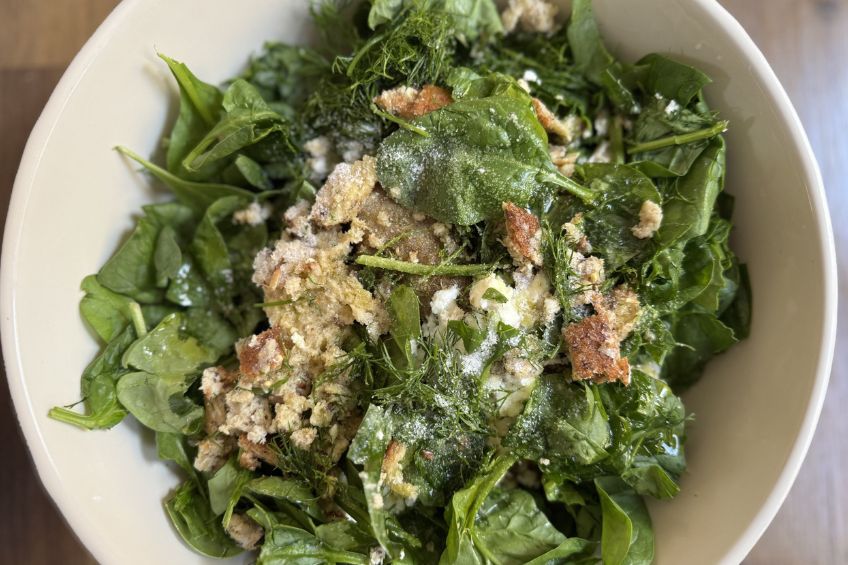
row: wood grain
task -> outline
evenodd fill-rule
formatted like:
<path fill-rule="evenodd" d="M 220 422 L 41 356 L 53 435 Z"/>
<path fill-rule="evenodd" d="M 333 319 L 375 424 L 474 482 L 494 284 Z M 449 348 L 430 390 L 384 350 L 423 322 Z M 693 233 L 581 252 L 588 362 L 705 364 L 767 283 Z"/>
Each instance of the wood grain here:
<path fill-rule="evenodd" d="M 756 40 L 788 91 L 804 123 L 823 172 L 833 219 L 845 218 L 848 213 L 848 176 L 844 172 L 848 149 L 848 0 L 721 0 Z M 0 150 L 0 217 L 4 218 L 13 179 L 27 135 L 65 66 L 115 4 L 117 0 L 0 0 Z M 827 565 L 848 563 L 848 484 L 844 470 L 848 467 L 848 422 L 842 407 L 848 405 L 848 330 L 841 326 L 829 393 L 813 445 L 789 497 L 774 522 L 745 561 L 746 565 Z M 42 565 L 61 563 L 73 565 L 96 563 L 73 535 L 42 490 L 17 427 L 5 386 L 0 391 L 0 437 L 4 458 L 0 471 L 0 496 L 6 509 L 0 516 L 0 563 Z M 848 317 L 848 224 L 835 220 L 840 276 L 840 321 Z"/>

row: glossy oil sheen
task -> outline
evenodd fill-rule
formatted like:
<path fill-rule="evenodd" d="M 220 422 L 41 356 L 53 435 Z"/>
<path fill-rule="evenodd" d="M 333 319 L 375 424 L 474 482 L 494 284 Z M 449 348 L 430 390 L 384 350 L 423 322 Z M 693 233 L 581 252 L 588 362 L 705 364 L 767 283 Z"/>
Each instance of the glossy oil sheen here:
<path fill-rule="evenodd" d="M 160 501 L 178 482 L 177 474 L 157 460 L 152 436 L 129 419 L 109 432 L 86 432 L 46 419 L 48 408 L 77 399 L 79 374 L 98 348 L 78 315 L 79 281 L 102 265 L 132 224 L 132 216 L 142 204 L 164 197 L 110 148 L 121 143 L 145 155 L 156 153 L 163 132 L 176 110 L 174 86 L 155 49 L 188 63 L 198 76 L 213 82 L 236 74 L 267 38 L 302 43 L 308 35 L 306 2 L 257 0 L 125 0 L 95 35 L 67 71 L 32 134 L 17 178 L 7 224 L 2 261 L 2 339 L 12 397 L 40 477 L 77 534 L 102 564 L 214 563 L 186 549 L 168 522 Z M 655 50 L 697 65 L 716 80 L 705 90 L 709 103 L 730 121 L 727 190 L 737 197 L 734 248 L 750 268 L 754 297 L 754 321 L 751 337 L 711 364 L 703 380 L 684 397 L 696 417 L 688 439 L 689 471 L 683 478 L 681 495 L 672 502 L 652 504 L 659 564 L 739 563 L 765 528 L 788 491 L 809 444 L 826 387 L 833 344 L 836 308 L 833 244 L 820 177 L 803 131 L 779 83 L 742 28 L 712 0 L 595 0 L 597 15 L 611 50 L 629 61 Z"/>

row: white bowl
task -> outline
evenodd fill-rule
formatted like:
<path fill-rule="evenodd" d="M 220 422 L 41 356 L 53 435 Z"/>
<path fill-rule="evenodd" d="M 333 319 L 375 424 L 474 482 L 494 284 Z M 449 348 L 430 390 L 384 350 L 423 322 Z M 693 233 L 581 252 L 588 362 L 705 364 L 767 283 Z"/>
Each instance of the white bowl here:
<path fill-rule="evenodd" d="M 301 43 L 308 35 L 306 2 L 255 0 L 124 0 L 88 42 L 63 77 L 31 135 L 17 176 L 8 217 L 2 256 L 2 344 L 13 401 L 41 480 L 78 536 L 101 563 L 199 563 L 207 561 L 185 547 L 170 526 L 160 503 L 178 477 L 156 458 L 151 437 L 130 419 L 109 432 L 84 432 L 46 418 L 48 409 L 78 398 L 78 376 L 98 347 L 78 316 L 79 281 L 99 268 L 113 251 L 141 205 L 161 196 L 110 148 L 121 143 L 144 155 L 154 153 L 175 107 L 173 84 L 153 48 L 189 63 L 198 76 L 215 82 L 236 74 L 267 38 Z M 787 96 L 760 52 L 737 22 L 714 1 L 596 0 L 596 11 L 609 46 L 629 61 L 654 50 L 697 64 L 716 80 L 706 91 L 709 102 L 730 120 L 728 190 L 737 197 L 734 247 L 749 264 L 754 296 L 754 324 L 750 338 L 713 362 L 703 380 L 686 395 L 687 408 L 696 414 L 688 445 L 690 467 L 682 482 L 682 494 L 672 502 L 652 504 L 659 564 L 739 563 L 776 513 L 798 471 L 813 434 L 826 389 L 834 343 L 836 311 L 836 272 L 831 229 L 820 175 L 806 137 Z"/>

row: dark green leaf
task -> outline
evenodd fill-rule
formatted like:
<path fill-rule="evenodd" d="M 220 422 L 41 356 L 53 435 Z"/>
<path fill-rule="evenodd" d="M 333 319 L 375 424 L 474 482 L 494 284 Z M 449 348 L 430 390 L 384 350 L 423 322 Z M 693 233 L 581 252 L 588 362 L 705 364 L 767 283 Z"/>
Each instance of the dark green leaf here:
<path fill-rule="evenodd" d="M 187 481 L 177 488 L 165 503 L 165 509 L 175 528 L 190 547 L 203 555 L 218 558 L 230 557 L 239 554 L 243 551 L 225 532 L 218 517 L 209 509 L 209 502 L 202 496 L 196 483 L 192 481 Z"/>
<path fill-rule="evenodd" d="M 654 561 L 654 543 L 650 517 L 642 499 L 616 477 L 596 478 L 595 483 L 600 498 L 603 515 L 603 527 L 601 545 L 601 551 L 604 565 L 648 565 Z"/>
<path fill-rule="evenodd" d="M 185 396 L 188 386 L 184 377 L 177 375 L 162 376 L 141 372 L 134 372 L 122 375 L 117 385 L 117 395 L 122 405 L 145 426 L 157 432 L 191 434 L 198 430 L 203 418 L 203 408 L 195 404 Z"/>
<path fill-rule="evenodd" d="M 123 357 L 124 365 L 145 372 L 160 375 L 186 375 L 196 372 L 217 360 L 219 355 L 219 350 L 209 347 L 195 338 L 185 334 L 185 314 L 175 313 L 166 317 L 151 331 L 128 348 Z"/>
<path fill-rule="evenodd" d="M 271 532 L 266 533 L 266 540 L 262 547 L 256 565 L 318 565 L 326 563 L 339 563 L 361 565 L 367 565 L 371 562 L 367 555 L 330 547 L 325 542 L 303 530 L 288 526 L 275 526 Z"/>

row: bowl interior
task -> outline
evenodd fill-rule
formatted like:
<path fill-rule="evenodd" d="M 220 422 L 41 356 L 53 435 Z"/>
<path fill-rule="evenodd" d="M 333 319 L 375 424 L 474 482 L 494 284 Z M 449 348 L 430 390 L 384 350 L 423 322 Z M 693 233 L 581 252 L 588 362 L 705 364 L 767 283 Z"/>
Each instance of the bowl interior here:
<path fill-rule="evenodd" d="M 97 270 L 131 227 L 133 215 L 143 203 L 165 196 L 109 148 L 121 143 L 143 154 L 154 154 L 176 105 L 168 69 L 156 58 L 156 49 L 188 63 L 197 75 L 213 83 L 234 75 L 267 38 L 302 43 L 308 36 L 307 2 L 240 1 L 235 11 L 227 0 L 126 0 L 83 50 L 58 88 L 30 140 L 16 184 L 3 251 L 3 347 L 15 405 L 42 480 L 83 542 L 102 563 L 206 562 L 183 546 L 164 514 L 161 501 L 178 480 L 175 472 L 157 460 L 152 438 L 130 419 L 111 431 L 85 433 L 46 418 L 48 409 L 77 399 L 79 374 L 98 348 L 84 327 L 77 310 L 80 279 Z M 730 121 L 727 190 L 736 197 L 734 248 L 749 265 L 754 293 L 754 322 L 751 338 L 711 364 L 704 379 L 685 396 L 688 409 L 695 413 L 688 444 L 690 467 L 677 500 L 651 504 L 657 538 L 658 564 L 739 562 L 761 534 L 787 492 L 809 442 L 826 385 L 835 309 L 829 236 L 820 184 L 805 138 L 780 87 L 749 39 L 716 3 L 706 0 L 688 2 L 596 0 L 596 11 L 609 47 L 628 61 L 657 50 L 697 64 L 716 81 L 706 90 L 709 103 Z"/>

